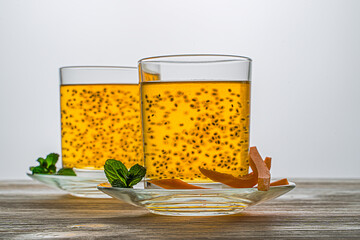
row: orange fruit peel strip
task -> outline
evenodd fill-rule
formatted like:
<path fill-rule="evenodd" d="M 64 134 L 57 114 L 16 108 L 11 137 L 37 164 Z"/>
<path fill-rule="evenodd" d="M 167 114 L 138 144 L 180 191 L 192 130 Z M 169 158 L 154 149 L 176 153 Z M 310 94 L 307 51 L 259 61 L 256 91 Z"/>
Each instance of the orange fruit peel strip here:
<path fill-rule="evenodd" d="M 289 183 L 287 179 L 285 178 L 278 180 L 270 183 L 270 186 L 278 186 L 289 185 Z"/>
<path fill-rule="evenodd" d="M 258 175 L 257 171 L 253 169 L 254 172 L 248 174 L 244 176 L 239 177 L 235 177 L 232 175 L 218 172 L 213 170 L 209 170 L 199 167 L 200 172 L 207 177 L 213 181 L 222 183 L 228 186 L 235 188 L 250 188 L 254 186 L 258 183 Z M 270 170 L 271 166 L 271 160 L 273 160 L 269 157 L 265 157 L 264 163 L 269 170 Z"/>
<path fill-rule="evenodd" d="M 268 169 L 271 170 L 271 168 L 272 158 L 270 157 L 266 157 L 264 160 L 265 163 Z"/>
<path fill-rule="evenodd" d="M 161 179 L 159 180 L 155 180 L 147 181 L 150 183 L 165 189 L 207 189 L 205 188 L 189 184 L 179 179 Z"/>
<path fill-rule="evenodd" d="M 230 174 L 222 173 L 212 170 L 205 169 L 201 167 L 199 167 L 200 172 L 204 175 L 210 179 L 215 182 L 219 182 L 231 187 L 236 188 L 249 188 L 253 187 L 258 183 L 258 191 L 267 191 L 270 186 L 276 186 L 285 185 L 289 184 L 287 179 L 283 179 L 270 183 L 270 172 L 272 160 L 270 157 L 266 157 L 263 161 L 256 147 L 250 147 L 250 167 L 252 168 L 253 172 L 241 177 L 235 177 Z M 190 184 L 189 184 L 179 179 L 162 179 L 158 180 L 152 180 L 148 182 L 165 189 L 208 189 Z"/>
<path fill-rule="evenodd" d="M 256 185 L 257 183 L 257 176 L 254 174 L 248 174 L 242 177 L 234 177 L 233 175 L 217 172 L 218 171 L 209 170 L 199 167 L 200 172 L 207 177 L 213 181 L 222 183 L 228 186 L 235 188 L 250 188 Z"/>
<path fill-rule="evenodd" d="M 250 159 L 249 163 L 251 168 L 252 168 L 254 173 L 258 175 L 258 190 L 261 191 L 265 191 L 269 190 L 270 184 L 270 172 L 260 155 L 256 147 L 251 147 L 250 150 Z"/>

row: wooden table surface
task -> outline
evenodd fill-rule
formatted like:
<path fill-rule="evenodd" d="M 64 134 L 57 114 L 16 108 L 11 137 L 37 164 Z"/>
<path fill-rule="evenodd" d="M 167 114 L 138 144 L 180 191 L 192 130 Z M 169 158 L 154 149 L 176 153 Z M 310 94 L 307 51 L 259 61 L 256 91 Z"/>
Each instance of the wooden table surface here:
<path fill-rule="evenodd" d="M 114 199 L 90 199 L 73 197 L 60 191 L 32 181 L 0 181 L 0 239 L 7 239 L 170 239 L 234 239 L 241 238 L 266 239 L 277 238 L 291 239 L 295 238 L 314 239 L 360 239 L 360 180 L 294 180 L 297 186 L 295 190 L 277 199 L 249 208 L 241 214 L 235 215 L 215 217 L 174 217 L 153 215 L 142 209 L 126 204 Z"/>

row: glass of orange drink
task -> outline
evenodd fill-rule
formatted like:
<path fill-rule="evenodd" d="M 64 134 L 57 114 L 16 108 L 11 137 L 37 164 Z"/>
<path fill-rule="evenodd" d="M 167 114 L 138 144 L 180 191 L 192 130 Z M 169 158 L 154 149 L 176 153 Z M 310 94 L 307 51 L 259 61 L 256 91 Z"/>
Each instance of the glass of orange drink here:
<path fill-rule="evenodd" d="M 177 179 L 194 184 L 202 185 L 215 184 L 199 172 L 199 167 L 239 176 L 247 174 L 249 163 L 248 155 L 249 147 L 250 103 L 250 88 L 251 58 L 228 55 L 175 55 L 145 58 L 139 61 L 139 67 L 141 86 L 141 105 L 145 166 L 147 170 L 146 180 Z M 146 187 L 151 187 L 151 183 L 147 183 Z"/>
<path fill-rule="evenodd" d="M 102 170 L 106 159 L 115 159 L 120 160 L 129 168 L 136 163 L 143 164 L 140 105 L 138 72 L 137 68 L 127 67 L 64 67 L 60 69 L 61 83 L 60 89 L 61 113 L 61 129 L 62 161 L 63 167 L 85 170 Z"/>

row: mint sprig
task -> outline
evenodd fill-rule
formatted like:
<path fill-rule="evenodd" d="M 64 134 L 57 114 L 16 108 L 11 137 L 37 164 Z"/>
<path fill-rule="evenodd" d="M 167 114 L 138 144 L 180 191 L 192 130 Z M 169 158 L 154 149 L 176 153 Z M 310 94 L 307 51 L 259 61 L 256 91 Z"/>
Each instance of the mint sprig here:
<path fill-rule="evenodd" d="M 47 155 L 45 159 L 41 157 L 38 158 L 37 161 L 39 164 L 39 166 L 34 166 L 30 167 L 30 171 L 32 171 L 32 174 L 54 174 L 61 175 L 76 176 L 75 172 L 70 168 L 63 168 L 56 172 L 56 164 L 59 158 L 59 154 L 55 153 L 51 153 Z"/>
<path fill-rule="evenodd" d="M 107 178 L 110 183 L 113 187 L 127 188 L 131 188 L 142 180 L 146 173 L 146 169 L 142 166 L 138 164 L 136 164 L 133 166 L 128 170 L 124 164 L 120 161 L 112 159 L 108 159 L 105 163 L 104 167 L 104 171 Z"/>
<path fill-rule="evenodd" d="M 52 174 L 56 172 L 56 166 L 55 166 L 58 160 L 59 156 L 60 155 L 55 153 L 51 153 L 47 155 L 45 159 L 41 157 L 37 159 L 37 162 L 39 162 L 39 166 L 31 167 L 30 168 L 33 174 Z"/>

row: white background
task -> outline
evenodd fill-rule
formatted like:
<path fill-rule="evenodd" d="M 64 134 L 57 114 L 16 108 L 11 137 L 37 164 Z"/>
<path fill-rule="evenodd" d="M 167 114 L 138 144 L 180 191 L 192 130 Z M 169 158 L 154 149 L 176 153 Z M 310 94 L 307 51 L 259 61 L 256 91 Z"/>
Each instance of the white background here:
<path fill-rule="evenodd" d="M 37 158 L 51 152 L 60 152 L 60 131 L 58 67 L 73 65 L 125 65 L 136 66 L 137 60 L 143 57 L 168 54 L 193 53 L 219 53 L 249 56 L 253 59 L 252 114 L 251 143 L 259 147 L 261 154 L 274 157 L 272 173 L 274 177 L 351 178 L 360 178 L 360 106 L 360 1 L 340 0 L 267 1 L 213 0 L 200 1 L 194 0 L 157 1 L 151 0 L 124 1 L 118 0 L 97 1 L 81 0 L 0 0 L 0 179 L 13 179 L 26 178 L 25 173 Z"/>

